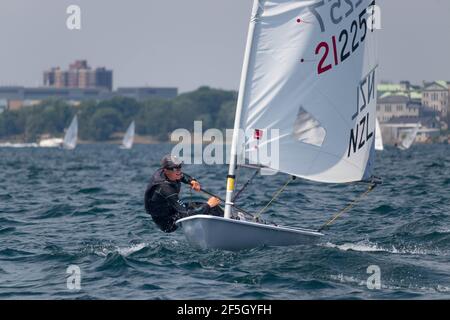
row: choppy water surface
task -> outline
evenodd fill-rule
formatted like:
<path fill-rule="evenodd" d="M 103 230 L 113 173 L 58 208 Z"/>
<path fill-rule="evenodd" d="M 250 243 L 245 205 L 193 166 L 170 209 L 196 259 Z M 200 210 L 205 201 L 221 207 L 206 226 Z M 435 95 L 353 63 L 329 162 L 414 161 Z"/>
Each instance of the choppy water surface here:
<path fill-rule="evenodd" d="M 143 195 L 148 178 L 158 166 L 159 158 L 170 150 L 170 145 L 138 145 L 129 152 L 110 145 L 83 145 L 72 151 L 34 148 L 18 149 L 0 148 L 0 299 L 316 299 L 346 299 L 350 298 L 373 299 L 450 299 L 450 147 L 445 145 L 414 146 L 405 153 L 391 148 L 377 155 L 376 173 L 385 182 L 328 230 L 325 238 L 319 245 L 278 248 L 263 247 L 239 252 L 201 251 L 188 246 L 181 231 L 167 235 L 158 230 L 143 209 Z M 270 208 L 263 218 L 281 224 L 316 228 L 365 189 L 365 185 L 330 185 L 307 182 L 297 179 Z M 278 175 L 274 177 L 257 178 L 241 199 L 240 205 L 250 210 L 263 207 L 270 197 L 286 181 L 286 176 Z M 223 166 L 196 166 L 187 166 L 186 171 L 199 178 L 205 188 L 223 195 L 227 168 Z M 67 288 L 67 267 L 77 265 L 81 271 L 81 291 L 72 291 Z M 377 265 L 381 272 L 381 290 L 370 290 L 367 286 L 367 267 Z M 241 183 L 248 174 L 242 173 Z"/>

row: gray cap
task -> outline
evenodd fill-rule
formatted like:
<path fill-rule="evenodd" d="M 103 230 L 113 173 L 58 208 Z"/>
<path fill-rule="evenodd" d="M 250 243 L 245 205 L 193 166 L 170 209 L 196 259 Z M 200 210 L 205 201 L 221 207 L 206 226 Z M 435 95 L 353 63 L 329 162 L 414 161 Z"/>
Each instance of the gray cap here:
<path fill-rule="evenodd" d="M 165 155 L 161 160 L 161 167 L 165 169 L 171 169 L 175 168 L 180 167 L 184 164 L 183 163 L 178 157 L 170 155 Z"/>

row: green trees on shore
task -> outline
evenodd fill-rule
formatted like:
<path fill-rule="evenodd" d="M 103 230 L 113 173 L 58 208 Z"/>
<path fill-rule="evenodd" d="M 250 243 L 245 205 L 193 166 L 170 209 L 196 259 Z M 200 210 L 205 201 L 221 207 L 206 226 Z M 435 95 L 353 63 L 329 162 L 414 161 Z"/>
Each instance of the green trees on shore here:
<path fill-rule="evenodd" d="M 7 110 L 0 114 L 0 139 L 6 140 L 10 137 L 19 137 L 26 142 L 38 141 L 40 137 L 45 134 L 52 136 L 62 136 L 73 116 L 77 114 L 79 118 L 79 135 L 82 140 L 105 141 L 110 140 L 114 132 L 124 132 L 131 121 L 136 120 L 136 133 L 142 135 L 150 135 L 162 141 L 168 140 L 170 133 L 177 128 L 183 128 L 193 130 L 194 120 L 203 120 L 203 129 L 214 128 L 224 129 L 232 127 L 237 96 L 237 92 L 202 87 L 195 91 L 183 94 L 171 100 L 154 99 L 141 102 L 128 98 L 118 97 L 101 102 L 87 101 L 75 106 L 60 100 L 47 100 L 35 106 L 26 107 L 13 111 Z"/>
<path fill-rule="evenodd" d="M 21 136 L 22 140 L 27 141 L 36 141 L 41 134 L 47 134 L 54 136 L 61 134 L 68 125 L 76 110 L 64 102 L 59 100 L 50 100 L 32 107 L 25 107 L 21 109 L 12 111 L 5 111 L 0 114 L 0 139 L 4 139 L 10 136 Z"/>

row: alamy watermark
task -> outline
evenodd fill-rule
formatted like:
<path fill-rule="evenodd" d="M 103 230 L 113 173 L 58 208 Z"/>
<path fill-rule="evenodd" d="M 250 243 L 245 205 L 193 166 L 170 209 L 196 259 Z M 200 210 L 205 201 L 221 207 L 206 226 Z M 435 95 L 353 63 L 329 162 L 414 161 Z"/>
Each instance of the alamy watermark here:
<path fill-rule="evenodd" d="M 370 290 L 380 290 L 381 288 L 381 270 L 379 266 L 377 265 L 370 265 L 367 269 L 367 273 L 372 275 L 368 276 L 367 283 L 367 288 Z"/>
<path fill-rule="evenodd" d="M 70 275 L 67 278 L 66 284 L 68 290 L 81 290 L 81 270 L 79 266 L 75 265 L 71 265 L 67 268 L 66 273 Z"/>
<path fill-rule="evenodd" d="M 66 12 L 69 16 L 68 16 L 66 21 L 66 25 L 69 30 L 81 30 L 81 8 L 77 5 L 71 5 L 67 7 Z"/>
<path fill-rule="evenodd" d="M 380 6 L 376 5 L 370 5 L 365 11 L 366 19 L 367 21 L 365 22 L 366 26 L 370 26 L 372 30 L 375 29 L 380 30 L 382 29 L 381 18 L 381 10 Z M 69 16 L 66 21 L 66 25 L 69 30 L 81 30 L 81 10 L 80 6 L 76 5 L 71 5 L 67 7 L 66 12 Z M 332 17 L 332 19 L 336 19 L 334 15 L 334 9 L 341 7 L 341 0 L 335 0 L 340 1 L 335 4 L 332 4 L 332 8 L 330 13 Z M 318 12 L 314 10 L 315 15 L 319 18 L 322 29 L 323 25 L 322 19 Z M 349 3 L 351 5 L 351 9 L 350 13 L 353 12 L 353 4 Z M 313 5 L 313 7 L 317 7 L 317 5 Z M 361 17 L 360 18 L 360 24 L 361 22 Z M 340 21 L 339 19 L 336 21 Z"/>
<path fill-rule="evenodd" d="M 238 160 L 239 165 L 245 164 L 271 168 L 271 170 L 263 170 L 261 174 L 269 175 L 276 173 L 279 167 L 279 144 L 280 134 L 278 129 L 263 130 L 257 129 L 240 130 L 236 132 L 231 129 L 226 129 L 224 134 L 222 130 L 216 129 L 209 129 L 203 132 L 201 121 L 195 121 L 193 133 L 186 129 L 177 129 L 172 132 L 170 141 L 178 143 L 172 148 L 171 154 L 178 157 L 186 164 L 205 164 L 210 165 L 225 164 L 229 164 L 231 151 L 231 143 L 234 134 L 238 140 L 237 148 Z"/>
<path fill-rule="evenodd" d="M 371 25 L 373 29 L 380 30 L 382 29 L 381 16 L 381 10 L 380 6 L 376 5 L 370 7 L 373 11 L 371 15 L 369 12 L 367 14 L 369 15 L 368 20 L 368 24 L 370 27 Z"/>

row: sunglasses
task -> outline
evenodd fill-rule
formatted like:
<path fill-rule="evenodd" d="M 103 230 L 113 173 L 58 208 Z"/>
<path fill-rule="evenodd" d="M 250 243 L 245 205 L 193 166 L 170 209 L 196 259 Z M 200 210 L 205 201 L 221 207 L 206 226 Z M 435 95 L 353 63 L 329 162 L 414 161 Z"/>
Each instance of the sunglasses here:
<path fill-rule="evenodd" d="M 167 170 L 176 171 L 181 171 L 182 170 L 181 166 L 177 166 L 179 167 L 168 168 Z"/>

